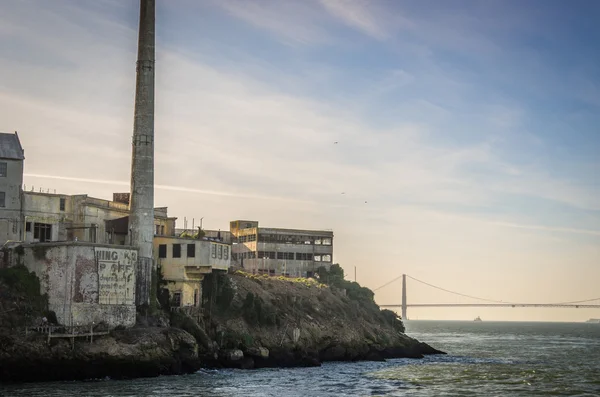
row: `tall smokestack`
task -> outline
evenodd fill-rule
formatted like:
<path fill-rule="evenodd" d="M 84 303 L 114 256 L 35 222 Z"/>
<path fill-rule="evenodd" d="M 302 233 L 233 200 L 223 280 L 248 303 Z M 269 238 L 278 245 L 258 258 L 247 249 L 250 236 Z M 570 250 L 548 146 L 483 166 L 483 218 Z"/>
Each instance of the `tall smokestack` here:
<path fill-rule="evenodd" d="M 136 83 L 132 153 L 131 191 L 130 204 L 130 216 L 129 220 L 131 244 L 139 249 L 139 254 L 136 273 L 136 305 L 150 304 L 153 267 L 152 246 L 154 227 L 154 130 L 155 32 L 155 0 L 140 0 L 140 12 L 137 67 L 136 72 Z"/>

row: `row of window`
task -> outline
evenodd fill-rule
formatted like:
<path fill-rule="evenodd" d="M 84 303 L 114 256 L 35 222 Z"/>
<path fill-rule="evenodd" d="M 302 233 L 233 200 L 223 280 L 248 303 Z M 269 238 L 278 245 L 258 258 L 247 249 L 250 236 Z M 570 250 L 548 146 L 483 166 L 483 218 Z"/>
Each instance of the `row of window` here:
<path fill-rule="evenodd" d="M 229 259 L 229 247 L 217 244 L 211 244 L 211 257 L 215 259 Z M 182 244 L 176 243 L 178 244 L 172 244 L 172 258 L 182 258 Z M 158 248 L 158 258 L 167 258 L 167 244 L 160 244 Z M 195 258 L 195 244 L 186 244 L 186 250 L 187 258 Z"/>
<path fill-rule="evenodd" d="M 257 239 L 255 234 L 252 234 L 250 235 L 239 236 L 238 238 L 238 242 L 242 243 L 256 241 L 256 239 Z"/>
<path fill-rule="evenodd" d="M 299 236 L 293 235 L 267 234 L 260 233 L 258 236 L 258 241 L 268 243 L 289 243 L 294 244 L 317 245 L 332 245 L 332 237 Z"/>
<path fill-rule="evenodd" d="M 236 260 L 241 259 L 251 259 L 255 258 L 264 259 L 292 260 L 306 261 L 327 262 L 331 262 L 333 257 L 329 254 L 321 255 L 314 255 L 311 253 L 303 253 L 263 251 L 253 252 L 252 251 L 238 254 L 232 254 L 232 259 Z"/>

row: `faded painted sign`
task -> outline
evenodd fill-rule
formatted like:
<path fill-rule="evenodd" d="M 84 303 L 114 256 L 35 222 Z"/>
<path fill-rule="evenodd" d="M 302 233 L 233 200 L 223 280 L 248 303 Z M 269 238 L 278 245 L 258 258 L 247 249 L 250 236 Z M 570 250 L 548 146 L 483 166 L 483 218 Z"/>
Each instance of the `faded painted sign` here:
<path fill-rule="evenodd" d="M 98 264 L 99 300 L 99 304 L 134 304 L 135 280 L 134 274 L 137 257 L 137 252 L 131 250 L 107 248 L 96 248 L 96 257 Z"/>

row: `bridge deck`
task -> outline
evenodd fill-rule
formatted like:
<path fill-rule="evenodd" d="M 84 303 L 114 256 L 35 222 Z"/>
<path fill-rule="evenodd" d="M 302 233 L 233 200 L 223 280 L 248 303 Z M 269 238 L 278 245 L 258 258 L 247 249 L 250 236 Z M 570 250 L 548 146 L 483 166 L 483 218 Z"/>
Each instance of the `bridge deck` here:
<path fill-rule="evenodd" d="M 600 304 L 598 305 L 580 304 L 546 304 L 524 303 L 489 304 L 438 304 L 432 303 L 434 304 L 407 304 L 406 307 L 476 307 L 523 307 L 558 308 L 600 308 Z M 398 307 L 402 307 L 402 304 L 388 304 L 386 305 L 379 305 L 380 307 L 387 308 Z"/>

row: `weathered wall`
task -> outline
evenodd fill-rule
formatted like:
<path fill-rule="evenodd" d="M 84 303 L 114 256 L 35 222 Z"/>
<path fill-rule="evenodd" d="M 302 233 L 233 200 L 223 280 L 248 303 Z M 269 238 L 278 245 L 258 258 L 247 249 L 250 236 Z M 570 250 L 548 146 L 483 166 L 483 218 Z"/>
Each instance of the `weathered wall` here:
<path fill-rule="evenodd" d="M 35 192 L 23 192 L 23 212 L 25 224 L 30 223 L 31 227 L 29 231 L 23 233 L 24 237 L 22 240 L 28 242 L 35 242 L 40 240 L 35 237 L 34 231 L 36 223 L 52 224 L 51 237 L 49 241 L 65 241 L 69 239 L 67 228 L 71 226 L 73 221 L 73 213 L 72 202 L 70 196 Z M 60 203 L 61 199 L 65 199 L 65 211 L 60 211 Z"/>
<path fill-rule="evenodd" d="M 130 247 L 122 247 L 85 243 L 51 243 L 24 245 L 24 264 L 40 278 L 42 293 L 47 293 L 49 298 L 49 308 L 56 313 L 58 321 L 63 324 L 86 324 L 104 322 L 114 327 L 119 325 L 130 326 L 135 325 L 135 286 L 136 282 L 135 267 L 138 252 Z"/>
<path fill-rule="evenodd" d="M 0 208 L 0 246 L 10 240 L 19 240 L 22 228 L 20 213 L 21 205 L 21 188 L 23 180 L 23 160 L 0 159 L 1 162 L 7 163 L 7 172 L 6 177 L 0 177 L 0 192 L 5 192 L 5 206 Z"/>

